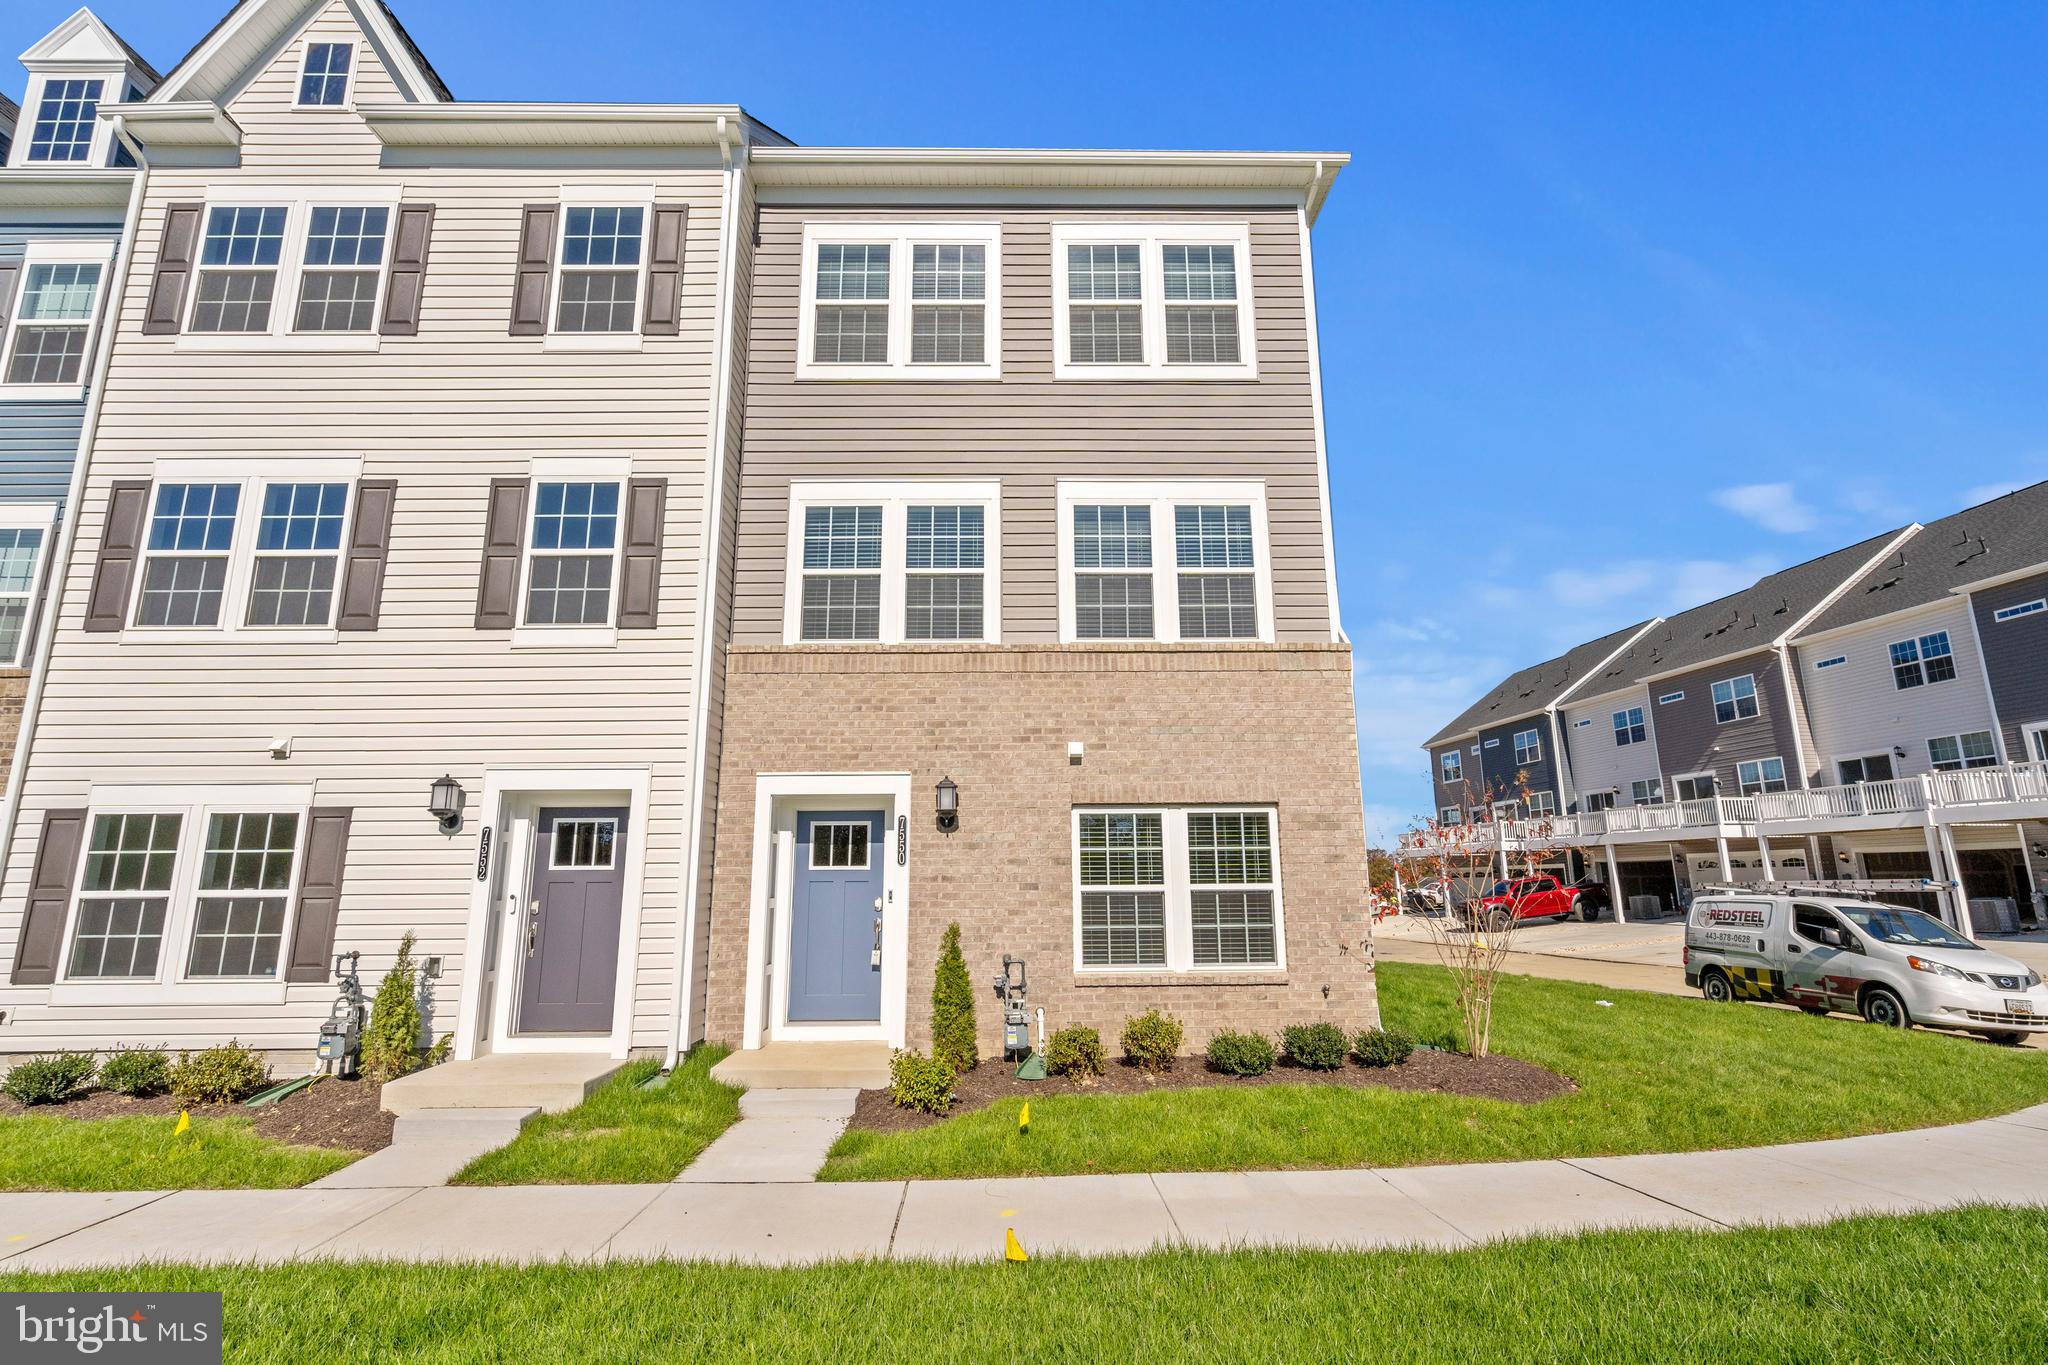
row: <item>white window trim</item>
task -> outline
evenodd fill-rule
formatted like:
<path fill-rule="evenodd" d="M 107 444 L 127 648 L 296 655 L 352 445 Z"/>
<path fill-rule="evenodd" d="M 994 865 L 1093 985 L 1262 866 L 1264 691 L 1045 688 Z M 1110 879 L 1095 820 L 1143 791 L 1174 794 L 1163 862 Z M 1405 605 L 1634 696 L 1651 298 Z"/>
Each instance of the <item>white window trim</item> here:
<path fill-rule="evenodd" d="M 0 668 L 25 668 L 39 627 L 40 608 L 51 558 L 52 542 L 57 532 L 58 505 L 50 502 L 25 502 L 21 503 L 0 503 L 0 529 L 39 529 L 42 533 L 29 577 L 29 586 L 22 594 L 0 593 L 0 602 L 17 595 L 26 598 L 26 608 L 15 654 L 11 657 L 0 654 Z"/>
<path fill-rule="evenodd" d="M 2048 598 L 2038 598 L 2025 602 L 2015 603 L 2007 607 L 1994 609 L 1992 616 L 1994 623 L 2003 624 L 2022 619 L 2048 611 Z"/>
<path fill-rule="evenodd" d="M 1458 806 L 1446 806 L 1440 808 L 1440 824 L 1445 827 L 1463 827 L 1463 812 Z"/>
<path fill-rule="evenodd" d="M 1519 799 L 1506 799 L 1492 802 L 1490 807 L 1492 818 L 1496 821 L 1506 820 L 1511 821 L 1517 818 L 1521 804 Z"/>
<path fill-rule="evenodd" d="M 1679 783 L 1707 779 L 1712 782 L 1715 796 L 1721 794 L 1722 786 L 1715 771 L 1711 770 L 1698 771 L 1672 774 L 1669 785 L 1672 800 L 1676 801 L 1703 800 L 1712 798 L 1694 796 L 1690 797 L 1682 795 L 1679 790 Z"/>
<path fill-rule="evenodd" d="M 1180 380 L 1257 379 L 1258 373 L 1249 222 L 1055 222 L 1052 232 L 1055 378 L 1078 380 Z M 1163 248 L 1168 245 L 1205 245 L 1221 243 L 1235 246 L 1239 320 L 1240 360 L 1237 364 L 1168 364 L 1166 360 Z M 1135 365 L 1076 364 L 1071 357 L 1068 245 L 1100 242 L 1133 243 L 1140 247 L 1142 343 L 1145 362 Z"/>
<path fill-rule="evenodd" d="M 252 352 L 261 351 L 370 352 L 381 350 L 381 328 L 404 185 L 389 183 L 324 186 L 313 192 L 302 186 L 247 186 L 204 201 L 194 246 L 195 258 L 180 315 L 181 323 L 174 350 Z M 370 327 L 363 332 L 301 332 L 294 330 L 301 284 L 306 271 L 304 257 L 313 209 L 330 208 L 384 208 L 389 211 Z M 203 274 L 213 270 L 249 269 L 262 267 L 206 266 L 199 263 L 213 211 L 217 208 L 280 208 L 287 210 L 269 327 L 263 332 L 214 333 L 192 331 Z"/>
<path fill-rule="evenodd" d="M 996 481 L 943 480 L 911 481 L 876 480 L 835 482 L 798 481 L 791 483 L 785 566 L 785 643 L 825 648 L 907 644 L 920 647 L 971 644 L 975 641 L 909 640 L 905 634 L 907 587 L 907 520 L 910 507 L 978 505 L 984 509 L 983 626 L 982 644 L 1002 642 L 1001 484 Z M 873 640 L 805 641 L 802 637 L 803 536 L 805 511 L 813 506 L 880 505 L 882 512 L 881 592 L 879 636 Z"/>
<path fill-rule="evenodd" d="M 113 145 L 111 119 L 97 117 L 86 159 L 71 161 L 30 161 L 28 152 L 47 83 L 74 80 L 99 80 L 104 82 L 99 107 L 124 101 L 132 78 L 126 65 L 90 64 L 73 67 L 51 63 L 49 68 L 32 72 L 17 122 L 8 160 L 9 168 L 26 168 L 38 171 L 57 170 L 85 171 L 107 168 Z"/>
<path fill-rule="evenodd" d="M 610 817 L 570 816 L 565 819 L 559 818 L 547 830 L 549 870 L 594 871 L 608 871 L 617 869 L 617 854 L 616 839 L 618 819 Z M 601 825 L 610 826 L 613 834 L 613 842 L 610 848 L 609 861 L 602 864 L 564 864 L 557 859 L 558 850 L 554 837 L 556 829 L 563 823 Z"/>
<path fill-rule="evenodd" d="M 1518 766 L 1542 761 L 1543 755 L 1541 735 L 1539 729 L 1533 729 L 1513 733 L 1515 761 Z M 1528 746 L 1523 745 L 1525 738 L 1529 741 Z"/>
<path fill-rule="evenodd" d="M 1632 805 L 1640 806 L 1665 804 L 1664 782 L 1660 776 L 1646 779 L 1632 779 L 1629 799 Z M 1640 800 L 1635 794 L 1635 785 L 1638 781 L 1648 789 L 1648 795 Z"/>
<path fill-rule="evenodd" d="M 1546 791 L 1531 791 L 1527 798 L 1529 818 L 1548 818 L 1556 816 L 1556 799 L 1554 793 Z"/>
<path fill-rule="evenodd" d="M 2048 719 L 2025 724 L 2021 726 L 2022 752 L 2021 762 L 2038 762 L 2045 761 L 2036 757 L 2037 749 L 2048 750 Z"/>
<path fill-rule="evenodd" d="M 274 457 L 215 461 L 161 460 L 154 466 L 129 598 L 124 610 L 122 642 L 175 643 L 218 642 L 225 638 L 330 643 L 338 639 L 337 621 L 345 585 L 348 547 L 356 511 L 356 486 L 361 477 L 361 456 L 309 457 L 284 453 Z M 343 483 L 346 487 L 342 518 L 342 544 L 336 551 L 337 571 L 328 624 L 321 626 L 260 627 L 246 625 L 263 491 L 271 483 Z M 216 626 L 149 627 L 136 624 L 150 554 L 148 539 L 163 484 L 232 483 L 241 487 L 223 592 L 221 619 Z"/>
<path fill-rule="evenodd" d="M 1997 766 L 1999 738 L 1995 729 L 1988 727 L 1983 730 L 1953 733 L 1928 737 L 1926 743 L 1931 772 L 1950 772 Z M 1964 738 L 1979 734 L 1988 735 L 1991 741 L 1991 762 L 1971 762 L 1961 742 Z M 1957 748 L 1957 761 L 1954 767 L 1944 767 L 1936 760 L 1933 749 L 1934 744 L 1943 741 L 1953 741 Z"/>
<path fill-rule="evenodd" d="M 521 558 L 514 611 L 515 625 L 509 641 L 514 649 L 609 648 L 617 645 L 624 543 L 627 532 L 632 465 L 628 457 L 573 457 L 536 458 L 530 466 L 527 502 L 521 533 Z M 611 575 L 607 621 L 601 625 L 528 624 L 525 619 L 535 548 L 533 531 L 538 512 L 538 489 L 542 482 L 616 483 L 619 488 L 618 523 L 611 552 Z"/>
<path fill-rule="evenodd" d="M 1264 805 L 1194 805 L 1169 807 L 1146 805 L 1102 805 L 1074 806 L 1070 816 L 1069 846 L 1072 890 L 1071 921 L 1073 966 L 1078 976 L 1097 977 L 1178 975 L 1198 977 L 1264 975 L 1287 971 L 1280 819 L 1277 807 Z M 1084 887 L 1081 880 L 1080 837 L 1082 815 L 1153 813 L 1161 815 L 1165 865 L 1165 964 L 1160 966 L 1088 966 L 1083 964 L 1082 899 L 1084 891 L 1116 891 L 1118 887 Z M 1235 964 L 1200 966 L 1193 963 L 1192 896 L 1195 890 L 1229 889 L 1232 884 L 1194 886 L 1189 876 L 1187 823 L 1189 814 L 1265 814 L 1272 852 L 1275 954 L 1272 964 Z"/>
<path fill-rule="evenodd" d="M 1462 766 L 1462 754 L 1454 750 L 1438 755 L 1439 783 L 1446 785 L 1457 783 L 1463 781 Z"/>
<path fill-rule="evenodd" d="M 824 870 L 843 871 L 863 871 L 874 870 L 874 860 L 877 841 L 870 837 L 864 848 L 864 861 L 860 864 L 831 864 Z M 869 829 L 871 822 L 863 820 L 818 819 L 814 817 L 811 825 L 813 842 L 819 829 L 854 828 Z M 809 869 L 818 870 L 814 860 L 808 863 Z M 885 837 L 880 843 L 885 844 L 889 841 Z M 809 857 L 809 852 L 805 851 L 804 856 Z"/>
<path fill-rule="evenodd" d="M 568 184 L 559 189 L 547 302 L 546 331 L 542 338 L 542 350 L 621 353 L 641 351 L 644 347 L 643 326 L 655 227 L 656 186 L 643 184 Z M 636 279 L 632 327 L 627 332 L 565 333 L 558 331 L 569 208 L 640 208 L 643 212 L 641 258 Z M 580 270 L 606 267 L 574 267 Z"/>
<path fill-rule="evenodd" d="M 795 376 L 800 380 L 989 380 L 1001 378 L 1002 326 L 1002 228 L 999 222 L 881 223 L 877 222 L 807 222 L 803 233 L 799 325 Z M 917 245 L 979 245 L 985 247 L 984 360 L 981 364 L 912 363 L 909 358 L 912 335 L 912 248 Z M 890 246 L 887 346 L 890 360 L 880 365 L 820 363 L 814 360 L 817 311 L 817 251 L 823 245 L 878 245 Z"/>
<path fill-rule="evenodd" d="M 1659 695 L 1656 702 L 1661 705 L 1674 704 L 1685 699 L 1686 693 L 1682 690 Z"/>
<path fill-rule="evenodd" d="M 1888 643 L 1886 658 L 1895 691 L 1909 691 L 1937 685 L 1941 682 L 1958 680 L 1961 670 L 1956 661 L 1956 651 L 1948 629 L 1944 628 Z M 1950 659 L 1950 676 L 1940 679 L 1928 677 L 1928 665 L 1931 659 Z M 1908 667 L 1915 669 L 1919 681 L 1909 685 L 1901 682 L 1899 670 Z M 1912 646 L 1915 656 L 1911 660 L 1899 661 L 1893 651 L 1902 646 Z M 1939 637 L 1946 649 L 1943 653 L 1929 655 L 1926 642 Z"/>
<path fill-rule="evenodd" d="M 1715 709 L 1716 725 L 1732 724 L 1761 717 L 1761 692 L 1756 681 L 1756 677 L 1753 673 L 1717 680 L 1710 685 L 1709 694 L 1710 702 Z M 1721 703 L 1713 694 L 1714 688 L 1727 684 L 1731 691 L 1730 705 L 1734 707 L 1736 714 L 1724 720 L 1720 717 L 1718 709 Z M 1742 695 L 1736 685 L 1746 680 L 1750 683 L 1750 698 L 1756 710 L 1750 715 L 1743 715 L 1740 710 Z"/>
<path fill-rule="evenodd" d="M 1781 756 L 1776 755 L 1756 760 L 1742 760 L 1737 763 L 1737 795 L 1759 795 L 1768 791 L 1768 780 L 1763 771 L 1764 764 L 1775 762 L 1779 765 L 1779 780 L 1783 785 L 1782 790 L 1790 790 L 1790 775 Z M 1746 768 L 1755 768 L 1757 775 L 1756 792 L 1743 790 L 1749 785 L 1743 773 Z"/>
<path fill-rule="evenodd" d="M 364 46 L 362 42 L 354 38 L 326 37 L 309 33 L 303 41 L 297 62 L 293 96 L 293 108 L 299 111 L 321 113 L 353 111 L 357 77 Z M 351 48 L 349 64 L 342 101 L 337 104 L 307 104 L 302 102 L 305 78 L 312 48 L 317 44 L 327 46 L 347 46 Z"/>
<path fill-rule="evenodd" d="M 25 249 L 11 300 L 0 300 L 7 309 L 5 332 L 0 334 L 0 402 L 23 402 L 76 401 L 82 399 L 100 337 L 100 329 L 107 312 L 106 297 L 111 278 L 115 245 L 112 241 L 94 242 L 52 241 L 31 241 Z M 22 318 L 21 300 L 31 270 L 35 265 L 95 263 L 102 266 L 90 316 L 84 320 L 86 336 L 79 381 L 71 384 L 7 384 L 6 375 L 11 367 L 16 339 L 25 326 L 52 325 Z"/>
<path fill-rule="evenodd" d="M 1062 644 L 1181 643 L 1173 510 L 1176 505 L 1246 504 L 1251 508 L 1257 634 L 1239 639 L 1192 638 L 1184 643 L 1203 647 L 1275 641 L 1271 556 L 1265 481 L 1221 480 L 1149 481 L 1062 479 L 1057 488 L 1058 598 Z M 1149 573 L 1152 579 L 1154 635 L 1147 640 L 1081 639 L 1077 634 L 1073 512 L 1076 505 L 1147 504 L 1150 508 L 1152 563 L 1150 570 L 1115 570 L 1125 574 Z"/>
<path fill-rule="evenodd" d="M 1610 717 L 1616 747 L 1629 747 L 1647 744 L 1650 738 L 1647 707 L 1624 706 L 1613 712 Z M 1643 729 L 1643 737 L 1639 739 L 1632 738 L 1632 730 L 1638 726 Z M 1590 719 L 1579 723 L 1585 725 L 1591 724 Z M 1638 719 L 1631 721 L 1630 717 L 1635 715 Z"/>
<path fill-rule="evenodd" d="M 1832 760 L 1837 786 L 1863 785 L 1872 781 L 1897 780 L 1902 760 L 1888 749 L 1839 755 Z M 1842 777 L 1842 765 L 1851 762 L 1867 765 L 1874 758 L 1883 758 L 1893 771 L 1892 779 L 1872 779 L 1867 776 L 1859 783 L 1850 781 Z"/>
<path fill-rule="evenodd" d="M 286 975 L 297 916 L 313 796 L 311 784 L 254 784 L 205 787 L 95 787 L 91 793 L 80 850 L 74 867 L 56 981 L 50 989 L 50 1003 L 55 1006 L 178 1004 L 207 1005 L 282 1004 L 286 997 Z M 272 978 L 195 978 L 187 975 L 207 826 L 213 814 L 295 814 L 299 817 L 290 881 L 282 893 L 286 902 L 277 970 Z M 116 814 L 178 814 L 181 825 L 156 974 L 149 978 L 74 978 L 69 975 L 93 827 L 99 816 Z"/>

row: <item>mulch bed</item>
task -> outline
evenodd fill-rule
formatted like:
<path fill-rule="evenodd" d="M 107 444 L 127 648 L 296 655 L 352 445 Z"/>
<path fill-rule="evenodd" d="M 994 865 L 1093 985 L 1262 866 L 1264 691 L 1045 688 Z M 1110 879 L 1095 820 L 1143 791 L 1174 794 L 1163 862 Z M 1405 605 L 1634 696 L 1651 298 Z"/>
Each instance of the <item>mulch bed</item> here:
<path fill-rule="evenodd" d="M 63 1103 L 26 1106 L 0 1095 L 0 1116 L 33 1115 L 85 1120 L 130 1116 L 173 1116 L 187 1106 L 195 1118 L 241 1115 L 250 1119 L 257 1134 L 286 1143 L 367 1152 L 377 1151 L 391 1144 L 395 1117 L 380 1108 L 380 1085 L 362 1079 L 344 1080 L 329 1077 L 274 1104 L 251 1110 L 238 1105 L 185 1105 L 170 1095 L 137 1099 L 98 1089 Z"/>
<path fill-rule="evenodd" d="M 955 1081 L 955 1103 L 945 1116 L 928 1115 L 895 1106 L 885 1089 L 861 1090 L 850 1127 L 884 1133 L 916 1130 L 1006 1099 L 1075 1094 L 1133 1094 L 1208 1087 L 1253 1088 L 1266 1086 L 1314 1084 L 1460 1095 L 1519 1103 L 1535 1103 L 1577 1091 L 1573 1082 L 1534 1064 L 1497 1054 L 1479 1060 L 1463 1054 L 1418 1048 L 1404 1064 L 1374 1069 L 1348 1062 L 1334 1071 L 1313 1071 L 1282 1062 L 1264 1076 L 1240 1077 L 1210 1069 L 1202 1057 L 1182 1057 L 1170 1072 L 1158 1076 L 1118 1060 L 1109 1062 L 1106 1075 L 1083 1085 L 1056 1076 L 1036 1083 L 1016 1079 L 1015 1063 L 985 1062 Z"/>

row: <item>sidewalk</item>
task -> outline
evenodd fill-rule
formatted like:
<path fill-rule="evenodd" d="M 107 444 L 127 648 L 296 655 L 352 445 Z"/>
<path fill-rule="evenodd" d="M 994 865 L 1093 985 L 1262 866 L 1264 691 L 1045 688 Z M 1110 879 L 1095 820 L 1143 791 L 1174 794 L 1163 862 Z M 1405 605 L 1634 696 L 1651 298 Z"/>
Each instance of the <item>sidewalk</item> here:
<path fill-rule="evenodd" d="M 1500 1239 L 1627 1227 L 1815 1223 L 1858 1214 L 1911 1212 L 1978 1202 L 2048 1206 L 2048 1104 L 2010 1116 L 1936 1129 L 1735 1151 L 1425 1167 L 1320 1171 L 1092 1176 L 915 1182 L 400 1188 L 90 1194 L 0 1194 L 0 1272 L 91 1268 L 155 1260 L 270 1263 L 308 1258 L 426 1262 L 681 1259 L 790 1265 L 828 1259 L 983 1260 L 1000 1258 L 1008 1228 L 1031 1254 L 1109 1255 L 1172 1245 L 1222 1249 L 1258 1244 L 1340 1249 L 1465 1246 Z"/>

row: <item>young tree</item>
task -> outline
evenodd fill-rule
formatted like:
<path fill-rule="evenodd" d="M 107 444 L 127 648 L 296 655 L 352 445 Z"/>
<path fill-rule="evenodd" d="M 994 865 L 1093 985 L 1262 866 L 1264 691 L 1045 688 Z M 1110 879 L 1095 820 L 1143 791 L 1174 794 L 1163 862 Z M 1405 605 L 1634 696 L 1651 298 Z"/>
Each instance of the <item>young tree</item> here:
<path fill-rule="evenodd" d="M 973 989 L 960 946 L 960 928 L 956 921 L 945 932 L 936 968 L 932 997 L 933 1059 L 948 1062 L 956 1075 L 964 1075 L 976 1066 L 978 1057 Z"/>
<path fill-rule="evenodd" d="M 361 1067 L 370 1080 L 380 1082 L 391 1080 L 420 1066 L 421 1016 L 417 970 L 413 955 L 416 937 L 410 930 L 402 936 L 397 957 L 377 989 L 361 1045 Z"/>

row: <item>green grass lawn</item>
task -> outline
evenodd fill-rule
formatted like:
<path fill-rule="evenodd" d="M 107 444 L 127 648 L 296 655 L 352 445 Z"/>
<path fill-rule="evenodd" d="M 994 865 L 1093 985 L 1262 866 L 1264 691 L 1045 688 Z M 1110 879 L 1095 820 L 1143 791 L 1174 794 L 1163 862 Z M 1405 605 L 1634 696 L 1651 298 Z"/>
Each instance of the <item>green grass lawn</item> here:
<path fill-rule="evenodd" d="M 1815 1228 L 1726 1232 L 1622 1232 L 1505 1244 L 1458 1252 L 1166 1252 L 1128 1258 L 959 1266 L 863 1262 L 784 1270 L 670 1263 L 515 1267 L 307 1264 L 265 1269 L 141 1268 L 112 1272 L 0 1277 L 0 1290 L 220 1290 L 227 1360 L 830 1361 L 1017 1359 L 1028 1361 L 1650 1360 L 2034 1362 L 2048 1315 L 2048 1278 L 2026 1268 L 2048 1262 L 2048 1212 L 1980 1208 L 1905 1218 L 1865 1218 Z"/>
<path fill-rule="evenodd" d="M 360 1157 L 361 1153 L 287 1144 L 257 1134 L 246 1116 L 231 1113 L 217 1118 L 194 1116 L 188 1133 L 175 1135 L 176 1116 L 132 1116 L 97 1119 L 73 1119 L 31 1114 L 0 1119 L 0 1189 L 92 1191 L 295 1187 L 334 1172 Z"/>
<path fill-rule="evenodd" d="M 658 1072 L 660 1064 L 651 1060 L 633 1063 L 570 1111 L 535 1118 L 510 1145 L 477 1157 L 450 1182 L 477 1185 L 665 1182 L 671 1180 L 739 1117 L 740 1089 L 712 1080 L 708 1071 L 728 1050 L 707 1045 L 694 1050 L 658 1089 L 642 1090 L 639 1085 Z"/>
<path fill-rule="evenodd" d="M 1546 1066 L 1575 1080 L 1580 1092 L 1532 1106 L 1440 1095 L 1305 1085 L 1246 1089 L 1208 1088 L 1139 1095 L 1048 1093 L 1032 1099 L 1032 1129 L 1019 1134 L 1015 1099 L 917 1131 L 886 1135 L 851 1130 L 836 1144 L 819 1178 L 842 1180 L 1416 1164 L 1738 1147 L 1943 1124 L 2011 1111 L 2048 1099 L 2048 1055 L 1920 1031 L 1892 1031 L 1849 1020 L 1517 976 L 1505 978 L 1496 1004 L 1493 1050 Z M 1387 1021 L 1425 1038 L 1446 1036 L 1457 1027 L 1449 975 L 1430 965 L 1380 964 L 1380 1002 Z"/>

